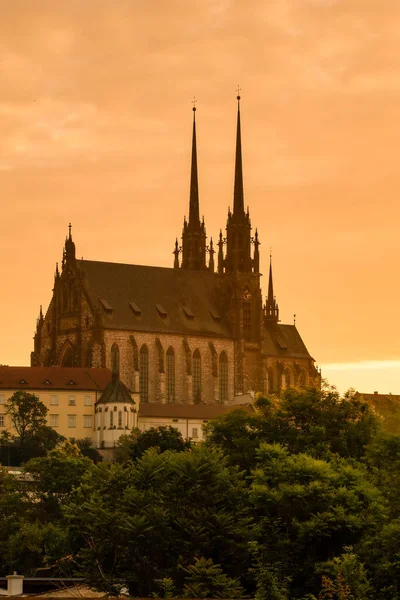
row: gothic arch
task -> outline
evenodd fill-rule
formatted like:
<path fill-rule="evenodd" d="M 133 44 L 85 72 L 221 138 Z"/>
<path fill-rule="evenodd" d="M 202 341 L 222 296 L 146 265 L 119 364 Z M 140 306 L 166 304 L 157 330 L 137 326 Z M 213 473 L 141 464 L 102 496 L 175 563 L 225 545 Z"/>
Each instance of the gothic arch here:
<path fill-rule="evenodd" d="M 60 366 L 65 367 L 71 367 L 75 366 L 75 353 L 73 348 L 70 342 L 66 342 L 66 343 L 62 349 L 60 355 L 59 361 Z"/>
<path fill-rule="evenodd" d="M 192 369 L 192 379 L 193 401 L 196 403 L 200 403 L 202 398 L 202 378 L 201 359 L 201 355 L 199 349 L 197 349 L 193 352 Z"/>
<path fill-rule="evenodd" d="M 111 348 L 111 369 L 112 373 L 116 374 L 119 373 L 120 367 L 120 354 L 118 345 L 114 342 Z"/>
<path fill-rule="evenodd" d="M 271 366 L 267 370 L 267 392 L 268 394 L 272 394 L 277 391 L 277 377 L 275 371 Z"/>
<path fill-rule="evenodd" d="M 222 404 L 226 403 L 228 399 L 228 358 L 226 352 L 222 351 L 219 357 L 219 402 Z"/>
<path fill-rule="evenodd" d="M 286 367 L 284 370 L 283 374 L 284 376 L 284 388 L 286 389 L 293 386 L 294 382 L 293 374 L 292 373 L 289 367 Z"/>
<path fill-rule="evenodd" d="M 170 346 L 166 353 L 166 399 L 169 404 L 175 402 L 175 353 L 173 347 Z"/>
<path fill-rule="evenodd" d="M 304 369 L 302 369 L 299 376 L 299 380 L 298 383 L 299 387 L 306 387 L 307 385 L 307 375 Z"/>
<path fill-rule="evenodd" d="M 139 393 L 141 402 L 149 402 L 149 354 L 147 345 L 144 343 L 140 349 L 139 370 Z"/>

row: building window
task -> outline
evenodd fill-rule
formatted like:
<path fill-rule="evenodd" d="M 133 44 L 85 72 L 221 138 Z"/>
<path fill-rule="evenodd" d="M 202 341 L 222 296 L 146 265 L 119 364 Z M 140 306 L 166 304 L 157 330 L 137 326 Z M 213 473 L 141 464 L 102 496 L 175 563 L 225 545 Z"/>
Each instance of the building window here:
<path fill-rule="evenodd" d="M 268 394 L 272 394 L 275 390 L 275 381 L 274 372 L 272 368 L 268 368 L 267 373 L 268 393 Z"/>
<path fill-rule="evenodd" d="M 202 393 L 201 384 L 201 357 L 200 353 L 198 349 L 196 349 L 193 354 L 193 368 L 192 373 L 193 373 L 192 377 L 193 393 L 193 402 L 197 403 L 201 402 L 201 391 Z"/>
<path fill-rule="evenodd" d="M 226 352 L 223 351 L 220 355 L 219 360 L 219 402 L 222 404 L 228 401 L 228 361 Z"/>
<path fill-rule="evenodd" d="M 122 411 L 119 411 L 118 414 L 118 428 L 122 428 Z"/>
<path fill-rule="evenodd" d="M 0 415 L 0 427 L 4 427 L 5 425 L 5 417 L 4 415 Z"/>
<path fill-rule="evenodd" d="M 299 386 L 302 387 L 306 387 L 306 375 L 303 369 L 300 374 L 299 381 Z"/>
<path fill-rule="evenodd" d="M 112 346 L 111 351 L 111 369 L 112 373 L 119 373 L 119 365 L 120 361 L 119 350 L 118 346 L 115 342 Z"/>
<path fill-rule="evenodd" d="M 86 367 L 90 368 L 92 364 L 92 348 L 89 346 L 86 350 L 86 354 L 85 359 Z"/>
<path fill-rule="evenodd" d="M 58 405 L 58 396 L 56 395 L 51 395 L 50 398 L 50 405 L 54 406 L 57 405 Z"/>
<path fill-rule="evenodd" d="M 114 425 L 114 415 L 113 411 L 110 411 L 110 427 L 111 429 Z"/>
<path fill-rule="evenodd" d="M 76 397 L 74 395 L 70 395 L 69 397 L 68 395 L 68 405 L 71 406 L 75 406 L 76 404 Z"/>
<path fill-rule="evenodd" d="M 84 428 L 92 428 L 92 416 L 90 415 L 84 415 Z"/>
<path fill-rule="evenodd" d="M 174 351 L 172 347 L 167 350 L 166 359 L 166 386 L 167 402 L 171 403 L 175 402 L 175 356 Z"/>
<path fill-rule="evenodd" d="M 68 415 L 68 427 L 71 428 L 75 428 L 76 426 L 76 415 Z"/>
<path fill-rule="evenodd" d="M 92 406 L 92 397 L 90 395 L 86 395 L 85 397 L 84 395 L 84 405 L 87 406 Z"/>
<path fill-rule="evenodd" d="M 149 362 L 148 349 L 146 345 L 143 345 L 140 350 L 140 357 L 139 380 L 139 386 L 140 402 L 149 402 L 149 383 L 148 379 L 149 375 Z"/>
<path fill-rule="evenodd" d="M 285 383 L 285 388 L 289 388 L 290 387 L 292 383 L 291 381 L 291 377 L 290 370 L 288 369 L 286 369 L 284 373 Z"/>
<path fill-rule="evenodd" d="M 198 439 L 198 428 L 192 428 L 192 438 L 194 439 Z"/>
<path fill-rule="evenodd" d="M 51 414 L 50 417 L 50 426 L 53 427 L 58 427 L 58 419 L 59 415 L 53 414 Z"/>
<path fill-rule="evenodd" d="M 250 302 L 243 302 L 243 331 L 248 334 L 251 332 L 251 306 Z"/>
<path fill-rule="evenodd" d="M 4 394 L 0 394 L 0 405 L 4 405 L 5 403 L 5 396 Z"/>

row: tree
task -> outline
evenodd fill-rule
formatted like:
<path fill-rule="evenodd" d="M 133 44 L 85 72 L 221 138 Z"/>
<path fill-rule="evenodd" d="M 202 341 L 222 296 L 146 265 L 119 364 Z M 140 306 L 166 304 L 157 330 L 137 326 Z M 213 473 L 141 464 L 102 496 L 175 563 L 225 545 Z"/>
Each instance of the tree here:
<path fill-rule="evenodd" d="M 116 462 L 122 464 L 130 460 L 137 460 L 142 457 L 146 450 L 150 448 L 156 449 L 158 453 L 162 453 L 168 450 L 179 452 L 186 450 L 191 446 L 190 441 L 184 441 L 181 432 L 172 426 L 161 426 L 156 428 L 151 428 L 143 432 L 138 429 L 134 429 L 130 435 L 125 435 L 121 436 L 117 443 L 115 450 L 115 458 Z"/>
<path fill-rule="evenodd" d="M 211 559 L 197 558 L 193 564 L 183 569 L 185 576 L 185 581 L 182 596 L 186 598 L 244 598 L 244 590 L 240 584 L 239 579 L 230 577 L 225 574 L 219 565 L 215 565 Z"/>
<path fill-rule="evenodd" d="M 53 448 L 63 438 L 57 434 L 54 430 L 46 425 L 46 417 L 48 410 L 46 406 L 33 394 L 20 390 L 12 395 L 7 401 L 5 409 L 7 414 L 10 418 L 17 435 L 12 436 L 13 440 L 18 440 L 20 447 L 23 461 L 33 456 L 43 454 L 49 449 Z"/>
<path fill-rule="evenodd" d="M 276 565 L 281 577 L 292 577 L 289 598 L 299 598 L 307 592 L 317 593 L 318 589 L 317 566 L 342 554 L 344 547 L 357 544 L 365 537 L 377 535 L 387 517 L 385 501 L 379 491 L 368 481 L 365 469 L 356 469 L 343 459 L 337 459 L 328 463 L 304 454 L 292 455 L 284 448 L 278 445 L 262 444 L 258 453 L 259 465 L 253 474 L 250 497 L 254 512 L 255 524 L 254 532 L 257 546 L 261 559 L 260 564 Z"/>
<path fill-rule="evenodd" d="M 147 597 L 159 588 L 158 581 L 171 578 L 178 591 L 182 592 L 186 573 L 177 566 L 187 567 L 194 564 L 196 557 L 203 557 L 220 566 L 228 578 L 245 577 L 248 567 L 248 543 L 251 532 L 251 524 L 245 483 L 237 468 L 229 467 L 220 452 L 200 446 L 189 452 L 166 451 L 160 454 L 154 449 L 149 449 L 137 462 L 124 465 L 97 465 L 86 474 L 80 487 L 72 493 L 65 509 L 74 556 L 82 573 L 95 585 L 101 589 L 116 592 L 121 585 L 126 585 L 131 595 Z"/>

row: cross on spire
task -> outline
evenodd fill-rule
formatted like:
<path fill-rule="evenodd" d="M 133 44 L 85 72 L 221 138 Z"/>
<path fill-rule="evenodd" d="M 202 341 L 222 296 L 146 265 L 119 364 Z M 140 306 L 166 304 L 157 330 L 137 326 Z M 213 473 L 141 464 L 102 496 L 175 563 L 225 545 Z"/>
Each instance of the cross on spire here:
<path fill-rule="evenodd" d="M 240 100 L 240 95 L 241 87 L 240 89 L 239 84 L 236 91 L 237 91 L 237 99 Z"/>
<path fill-rule="evenodd" d="M 194 96 L 192 101 L 193 107 L 193 112 L 197 111 L 196 110 L 196 105 L 197 101 L 195 96 Z"/>

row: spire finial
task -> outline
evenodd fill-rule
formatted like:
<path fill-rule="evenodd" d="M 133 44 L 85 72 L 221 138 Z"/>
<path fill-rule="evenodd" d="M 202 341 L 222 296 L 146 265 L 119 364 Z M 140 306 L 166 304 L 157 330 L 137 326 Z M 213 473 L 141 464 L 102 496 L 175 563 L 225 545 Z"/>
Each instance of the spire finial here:
<path fill-rule="evenodd" d="M 196 103 L 197 103 L 196 97 L 194 95 L 192 103 L 193 105 L 193 109 L 192 109 L 194 114 L 193 117 L 195 122 Z"/>
<path fill-rule="evenodd" d="M 237 91 L 237 99 L 239 102 L 241 98 L 240 94 L 241 88 L 239 86 L 239 84 L 236 91 Z"/>
<path fill-rule="evenodd" d="M 293 314 L 294 320 L 294 327 L 296 324 L 296 313 Z"/>
<path fill-rule="evenodd" d="M 69 239 L 72 239 L 72 226 L 70 222 L 68 227 L 69 231 Z"/>
<path fill-rule="evenodd" d="M 241 136 L 240 107 L 240 98 L 239 93 L 240 89 L 238 85 L 238 104 L 237 123 L 236 146 L 235 167 L 234 190 L 234 198 L 233 215 L 240 217 L 245 214 L 244 207 L 244 201 L 243 178 L 242 159 Z"/>

